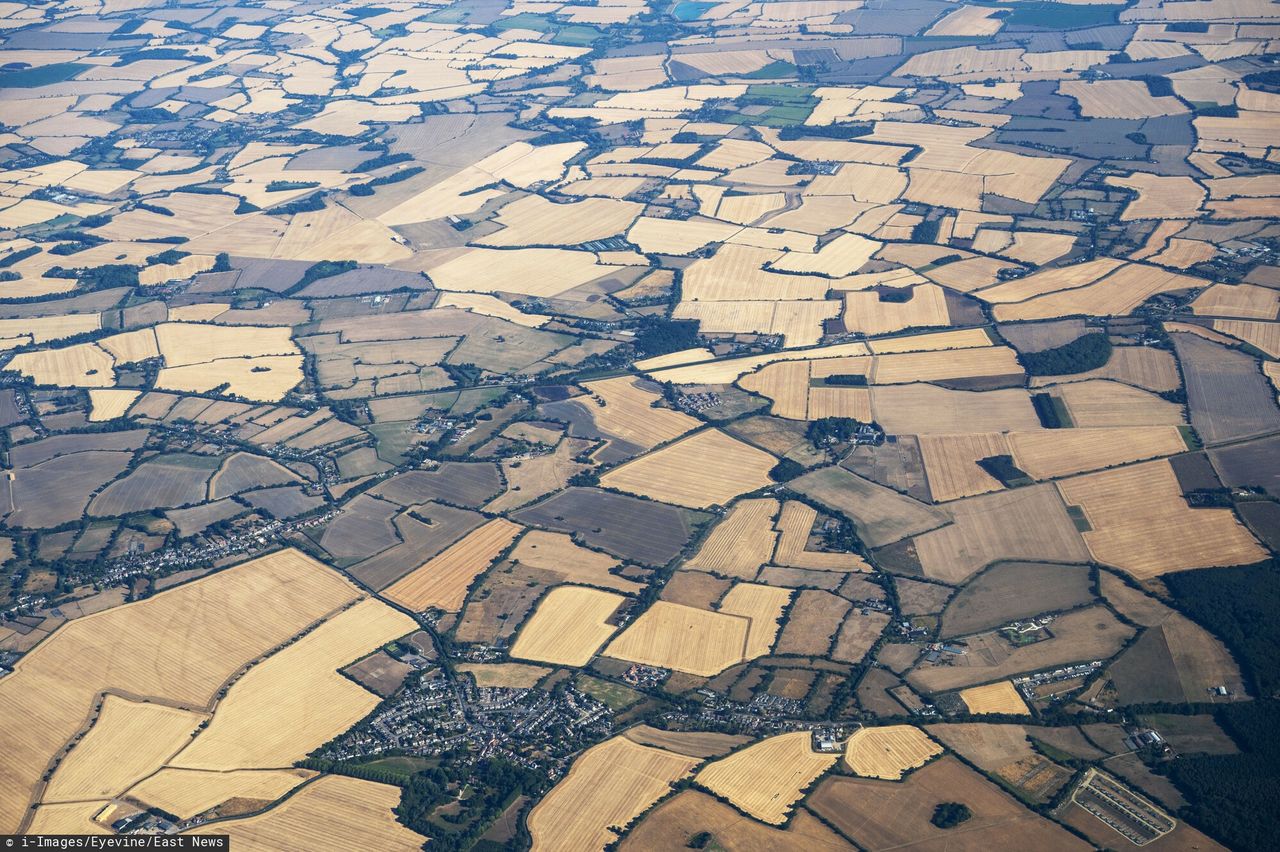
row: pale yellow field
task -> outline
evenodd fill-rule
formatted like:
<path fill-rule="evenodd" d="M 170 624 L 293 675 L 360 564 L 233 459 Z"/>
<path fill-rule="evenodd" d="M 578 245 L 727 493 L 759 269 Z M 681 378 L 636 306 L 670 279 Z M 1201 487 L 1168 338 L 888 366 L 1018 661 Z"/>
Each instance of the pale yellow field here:
<path fill-rule="evenodd" d="M 807 419 L 819 419 L 825 417 L 847 417 L 864 422 L 874 420 L 871 391 L 867 388 L 826 386 L 814 386 L 809 389 Z"/>
<path fill-rule="evenodd" d="M 1139 80 L 1114 80 L 1084 81 L 1068 80 L 1061 83 L 1059 89 L 1060 93 L 1074 98 L 1079 102 L 1081 113 L 1084 117 L 1135 119 L 1147 118 L 1184 113 L 1189 109 L 1173 96 L 1156 97 L 1151 95 L 1145 83 Z"/>
<path fill-rule="evenodd" d="M 95 821 L 95 817 L 106 808 L 113 807 L 104 801 L 81 802 L 40 806 L 36 811 L 27 830 L 31 833 L 70 834 L 88 834 L 93 835 L 114 833 L 99 822 Z"/>
<path fill-rule="evenodd" d="M 551 320 L 551 316 L 525 313 L 497 298 L 483 293 L 441 292 L 435 304 L 434 308 L 455 307 L 475 313 L 494 317 L 532 328 L 540 327 Z"/>
<path fill-rule="evenodd" d="M 877 355 L 872 376 L 874 385 L 933 381 L 944 379 L 1008 375 L 1021 375 L 1022 371 L 1013 349 L 993 346 L 952 351 Z"/>
<path fill-rule="evenodd" d="M 864 728 L 854 733 L 845 746 L 844 762 L 856 775 L 887 780 L 899 780 L 908 771 L 923 765 L 932 757 L 944 751 L 941 747 L 919 728 L 909 725 L 896 725 L 886 727 Z"/>
<path fill-rule="evenodd" d="M 1149 427 L 1081 428 L 1009 433 L 1008 443 L 1017 466 L 1036 479 L 1045 479 L 1105 468 L 1144 459 L 1177 454 L 1188 449 L 1179 430 L 1173 426 L 1153 426 Z"/>
<path fill-rule="evenodd" d="M 873 410 L 877 420 L 889 434 L 951 434 L 965 432 L 991 432 L 1013 429 L 1030 431 L 1040 429 L 1040 423 L 1026 391 L 1018 388 L 982 392 L 956 391 L 925 384 L 876 387 L 872 390 Z"/>
<path fill-rule="evenodd" d="M 194 829 L 190 833 L 199 835 L 227 834 L 236 850 L 255 852 L 273 852 L 284 848 L 341 849 L 376 849 L 388 852 L 418 852 L 426 839 L 397 823 L 393 811 L 400 801 L 400 788 L 343 776 L 329 775 L 313 781 L 280 805 L 260 815 L 240 820 L 228 820 Z"/>
<path fill-rule="evenodd" d="M 1010 680 L 966 689 L 958 694 L 972 714 L 995 714 L 1030 715 L 1030 711 L 1019 693 Z"/>
<path fill-rule="evenodd" d="M 132 404 L 140 395 L 141 391 L 118 389 L 93 388 L 88 391 L 91 405 L 90 421 L 95 422 L 109 421 L 124 415 Z"/>
<path fill-rule="evenodd" d="M 1060 376 L 1035 377 L 1030 380 L 1031 387 L 1036 388 L 1052 384 L 1099 379 L 1110 379 L 1158 392 L 1175 390 L 1182 384 L 1174 357 L 1169 351 L 1139 346 L 1114 347 L 1110 358 L 1104 366 L 1087 372 Z"/>
<path fill-rule="evenodd" d="M 161 356 L 156 342 L 155 333 L 151 327 L 103 337 L 97 344 L 122 363 L 130 363 Z"/>
<path fill-rule="evenodd" d="M 1204 286 L 1202 280 L 1154 267 L 1137 264 L 1128 264 L 1095 283 L 1075 289 L 1053 293 L 1016 304 L 1002 304 L 993 309 L 996 317 L 1000 321 L 1042 319 L 1081 314 L 1099 316 L 1128 314 L 1148 298 L 1158 293 Z"/>
<path fill-rule="evenodd" d="M 622 564 L 616 558 L 578 546 L 568 534 L 539 530 L 529 530 L 520 540 L 509 556 L 510 561 L 558 574 L 564 581 L 614 589 L 623 593 L 632 593 L 644 587 L 642 583 L 609 573 L 610 569 Z"/>
<path fill-rule="evenodd" d="M 687 776 L 701 760 L 660 749 L 641 745 L 619 735 L 589 749 L 576 759 L 569 772 L 529 814 L 528 823 L 535 850 L 579 850 L 600 849 L 617 839 L 611 828 L 624 826 L 666 794 L 673 783 Z"/>
<path fill-rule="evenodd" d="M 817 517 L 816 510 L 804 503 L 792 500 L 784 503 L 775 527 L 779 534 L 777 548 L 774 560 L 778 565 L 813 570 L 840 571 L 870 571 L 870 566 L 857 554 L 850 553 L 811 551 L 806 549 L 809 535 L 813 528 Z"/>
<path fill-rule="evenodd" d="M 1002 20 L 993 17 L 996 10 L 977 6 L 962 6 L 947 14 L 926 32 L 925 36 L 985 36 L 994 35 L 1002 25 Z"/>
<path fill-rule="evenodd" d="M 95 313 L 86 313 L 0 320 L 0 338 L 7 338 L 25 334 L 30 336 L 33 343 L 44 343 L 97 330 L 101 327 L 100 315 Z"/>
<path fill-rule="evenodd" d="M 777 825 L 784 822 L 791 807 L 811 784 L 840 758 L 838 754 L 814 753 L 810 747 L 811 735 L 808 731 L 798 731 L 768 738 L 704 767 L 695 778 L 698 784 L 727 799 L 744 812 L 766 823 Z"/>
<path fill-rule="evenodd" d="M 1076 427 L 1113 427 L 1175 425 L 1185 422 L 1181 406 L 1165 400 L 1154 394 L 1109 380 L 1088 380 L 1053 386 L 1051 393 L 1063 400 Z"/>
<path fill-rule="evenodd" d="M 378 704 L 379 697 L 336 672 L 340 668 L 418 627 L 413 619 L 378 600 L 367 599 L 333 617 L 298 641 L 253 667 L 235 683 L 218 705 L 211 723 L 170 764 L 175 767 L 220 770 L 243 768 L 275 768 L 288 766 L 354 724 Z"/>
<path fill-rule="evenodd" d="M 628 232 L 628 239 L 645 252 L 659 253 L 679 256 L 688 254 L 711 243 L 721 242 L 741 230 L 741 226 L 708 219 L 675 220 L 640 217 Z"/>
<path fill-rule="evenodd" d="M 22 353 L 13 356 L 5 367 L 31 377 L 37 385 L 49 385 L 61 387 L 112 387 L 115 382 L 112 356 L 93 343 L 82 343 L 58 349 L 48 349 Z"/>
<path fill-rule="evenodd" d="M 112 798 L 163 763 L 189 742 L 206 715 L 157 704 L 137 703 L 109 694 L 105 699 L 100 714 L 89 732 L 60 763 L 44 792 L 41 800 L 47 803 Z"/>
<path fill-rule="evenodd" d="M 251 358 L 225 358 L 205 363 L 160 369 L 155 385 L 166 389 L 199 393 L 210 391 L 224 384 L 230 385 L 225 393 L 238 395 L 254 401 L 275 402 L 302 381 L 303 355 L 261 356 Z"/>
<path fill-rule="evenodd" d="M 785 272 L 816 274 L 832 278 L 837 278 L 852 274 L 865 264 L 881 248 L 882 243 L 851 233 L 845 233 L 823 246 L 815 253 L 789 252 L 768 266 L 772 269 Z"/>
<path fill-rule="evenodd" d="M 108 688 L 139 696 L 155 696 L 192 708 L 206 708 L 220 686 L 234 671 L 360 595 L 357 589 L 335 572 L 295 550 L 283 550 L 160 593 L 147 599 L 71 621 L 16 664 L 14 672 L 0 680 L 0 752 L 7 756 L 0 764 L 0 826 L 16 829 L 26 803 L 51 757 L 82 727 L 96 696 Z M 176 634 L 171 625 L 183 626 Z"/>
<path fill-rule="evenodd" d="M 988 432 L 952 435 L 919 435 L 919 444 L 927 476 L 930 493 L 935 503 L 998 490 L 1004 487 L 1000 481 L 993 477 L 976 463 L 980 459 L 1009 454 L 1008 443 L 1004 434 Z"/>
<path fill-rule="evenodd" d="M 950 323 L 944 290 L 936 284 L 920 284 L 912 288 L 912 298 L 905 303 L 882 301 L 876 291 L 858 291 L 845 293 L 843 320 L 846 330 L 872 335 L 892 332 L 911 327 L 945 326 Z"/>
<path fill-rule="evenodd" d="M 304 781 L 315 776 L 315 772 L 303 769 L 239 770 L 229 772 L 168 768 L 164 768 L 130 789 L 128 793 L 129 797 L 166 811 L 184 819 L 200 814 L 233 798 L 274 801 Z"/>
<path fill-rule="evenodd" d="M 495 518 L 451 546 L 384 590 L 383 594 L 389 599 L 411 610 L 420 611 L 437 608 L 452 612 L 460 610 L 465 599 L 468 588 L 477 576 L 486 570 L 495 558 L 507 548 L 522 529 L 519 525 L 501 518 Z"/>
<path fill-rule="evenodd" d="M 645 448 L 669 441 L 697 427 L 701 422 L 673 409 L 653 408 L 652 404 L 661 399 L 660 394 L 637 387 L 633 378 L 624 376 L 585 384 L 586 389 L 598 400 L 604 401 L 602 405 L 585 402 L 596 425 L 604 432 Z"/>
<path fill-rule="evenodd" d="M 1192 302 L 1192 311 L 1199 315 L 1204 315 L 1265 320 L 1275 320 L 1280 309 L 1280 295 L 1273 288 L 1244 284 L 1236 285 L 1216 284 L 1207 289 Z"/>
<path fill-rule="evenodd" d="M 154 329 L 159 350 L 169 368 L 210 362 L 219 359 L 241 359 L 255 356 L 278 355 L 297 355 L 299 350 L 290 337 L 291 328 L 284 326 L 218 326 L 202 323 L 165 322 L 158 325 Z"/>
<path fill-rule="evenodd" d="M 632 662 L 674 669 L 701 676 L 710 677 L 743 660 L 750 625 L 748 619 L 723 613 L 707 611 L 665 601 L 658 601 L 636 619 L 604 651 L 609 656 Z"/>
<path fill-rule="evenodd" d="M 502 250 L 477 248 L 470 250 L 426 271 L 437 289 L 466 292 L 505 292 L 545 298 L 551 298 L 608 273 L 613 267 L 601 265 L 594 253 L 551 248 L 533 248 Z"/>
<path fill-rule="evenodd" d="M 727 503 L 736 496 L 762 487 L 770 482 L 768 472 L 777 461 L 774 457 L 715 429 L 708 429 L 610 471 L 601 477 L 601 485 L 642 495 L 658 501 L 696 508 Z"/>
<path fill-rule="evenodd" d="M 1121 220 L 1152 219 L 1193 219 L 1200 215 L 1200 209 L 1207 196 L 1206 190 L 1190 177 L 1180 176 L 1167 177 L 1140 173 L 1135 173 L 1128 176 L 1108 176 L 1103 180 L 1108 185 L 1130 189 L 1137 193 L 1137 198 L 1126 206 L 1121 216 Z"/>
<path fill-rule="evenodd" d="M 718 611 L 747 618 L 750 622 L 747 635 L 745 655 L 748 659 L 768 654 L 776 638 L 779 626 L 778 621 L 791 599 L 792 590 L 751 583 L 738 583 L 731 588 L 721 601 Z"/>
<path fill-rule="evenodd" d="M 991 303 L 1019 302 L 1051 293 L 1082 287 L 1099 279 L 1123 265 L 1123 261 L 1112 258 L 1101 258 L 1054 269 L 1042 270 L 1018 279 L 997 284 L 974 293 L 977 297 Z"/>
<path fill-rule="evenodd" d="M 726 517 L 716 525 L 697 552 L 683 567 L 744 579 L 753 579 L 758 571 L 772 556 L 777 537 L 771 522 L 779 507 L 777 500 L 765 498 L 743 500 L 736 504 Z"/>
<path fill-rule="evenodd" d="M 653 374 L 656 380 L 672 382 L 676 384 L 688 384 L 692 383 L 715 384 L 731 383 L 738 378 L 767 364 L 797 360 L 820 359 L 868 354 L 867 344 L 859 342 L 838 344 L 809 350 L 787 352 L 783 351 L 765 354 L 722 359 L 717 361 L 665 369 Z M 990 345 L 990 339 L 983 334 L 984 345 Z"/>
<path fill-rule="evenodd" d="M 529 195 L 503 207 L 493 221 L 503 226 L 502 230 L 478 239 L 476 244 L 493 246 L 550 245 L 569 246 L 610 237 L 626 232 L 643 208 L 641 204 L 602 198 L 590 198 L 572 203 L 552 203 L 541 196 Z"/>
<path fill-rule="evenodd" d="M 756 333 L 782 335 L 787 347 L 815 345 L 821 339 L 823 321 L 839 316 L 842 304 L 835 300 L 779 301 L 778 302 L 738 301 L 697 302 L 682 300 L 671 315 L 677 319 L 696 319 L 700 321 L 702 331 L 709 333 Z"/>
<path fill-rule="evenodd" d="M 756 372 L 743 376 L 737 383 L 744 389 L 764 396 L 773 401 L 771 412 L 776 416 L 791 419 L 806 419 L 807 415 L 811 365 L 810 361 L 782 361 L 766 365 Z"/>
<path fill-rule="evenodd" d="M 1219 320 L 1214 321 L 1214 330 L 1233 336 L 1250 344 L 1274 358 L 1280 356 L 1280 323 L 1242 320 Z"/>
<path fill-rule="evenodd" d="M 682 278 L 681 292 L 684 302 L 745 302 L 754 304 L 754 314 L 743 314 L 743 320 L 749 316 L 757 323 L 763 323 L 772 316 L 767 309 L 769 303 L 786 300 L 822 300 L 831 284 L 819 277 L 794 274 L 786 271 L 771 271 L 765 268 L 767 264 L 780 262 L 790 257 L 789 253 L 746 245 L 725 245 L 709 258 L 700 259 L 689 265 Z"/>
<path fill-rule="evenodd" d="M 521 688 L 531 688 L 553 669 L 539 666 L 515 663 L 460 663 L 456 668 L 473 676 L 478 687 Z"/>
<path fill-rule="evenodd" d="M 1171 465 L 1166 461 L 1155 461 L 1089 474 L 1056 483 L 1066 503 L 1081 506 L 1093 530 L 1082 533 L 1092 555 L 1100 562 L 1121 568 L 1140 580 L 1175 570 L 1251 563 L 1265 558 L 1265 551 L 1229 509 L 1188 507 Z"/>
<path fill-rule="evenodd" d="M 149 286 L 165 283 L 169 281 L 180 281 L 188 279 L 201 272 L 207 271 L 215 265 L 215 256 L 193 254 L 182 258 L 175 264 L 157 264 L 141 269 L 138 275 L 140 285 Z"/>
<path fill-rule="evenodd" d="M 571 666 L 584 666 L 617 629 L 606 622 L 624 600 L 622 596 L 597 589 L 578 586 L 561 586 L 551 590 L 539 604 L 535 612 L 521 628 L 511 651 L 512 657 Z"/>
<path fill-rule="evenodd" d="M 965 349 L 992 346 L 992 340 L 982 328 L 973 328 L 918 334 L 914 334 L 870 340 L 868 344 L 873 352 L 881 355 L 894 353 Z"/>

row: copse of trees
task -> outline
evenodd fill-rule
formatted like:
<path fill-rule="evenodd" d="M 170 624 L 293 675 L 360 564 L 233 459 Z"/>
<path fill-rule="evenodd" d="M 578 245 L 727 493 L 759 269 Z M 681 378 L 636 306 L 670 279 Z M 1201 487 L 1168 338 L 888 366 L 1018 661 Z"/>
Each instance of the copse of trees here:
<path fill-rule="evenodd" d="M 1112 348 L 1108 335 L 1101 331 L 1084 335 L 1071 342 L 1058 347 L 1038 352 L 1024 352 L 1019 354 L 1019 359 L 1027 373 L 1033 376 L 1064 375 L 1087 372 L 1104 366 L 1111 356 Z"/>
<path fill-rule="evenodd" d="M 944 829 L 952 828 L 966 821 L 972 817 L 972 812 L 965 804 L 954 802 L 943 802 L 936 806 L 930 821 L 934 826 Z"/>
<path fill-rule="evenodd" d="M 642 357 L 652 357 L 695 347 L 698 343 L 698 331 L 699 323 L 695 320 L 672 320 L 655 318 L 647 320 L 637 331 L 634 341 L 634 345 Z"/>

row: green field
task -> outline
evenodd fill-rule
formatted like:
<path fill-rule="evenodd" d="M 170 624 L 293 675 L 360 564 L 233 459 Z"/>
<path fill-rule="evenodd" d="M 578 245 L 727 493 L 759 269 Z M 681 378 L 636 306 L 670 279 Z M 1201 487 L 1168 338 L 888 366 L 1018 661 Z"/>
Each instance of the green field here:
<path fill-rule="evenodd" d="M 92 66 L 78 63 L 58 63 L 44 66 L 0 72 L 0 88 L 36 88 L 68 80 Z"/>
<path fill-rule="evenodd" d="M 585 675 L 580 675 L 576 682 L 579 689 L 608 706 L 611 710 L 618 711 L 635 704 L 641 697 L 640 693 L 625 686 Z"/>

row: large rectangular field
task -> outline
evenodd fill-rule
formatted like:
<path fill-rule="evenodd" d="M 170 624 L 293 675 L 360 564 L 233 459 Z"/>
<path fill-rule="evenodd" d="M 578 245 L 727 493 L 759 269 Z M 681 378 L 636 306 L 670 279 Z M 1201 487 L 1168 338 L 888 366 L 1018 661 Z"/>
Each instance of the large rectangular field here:
<path fill-rule="evenodd" d="M 791 808 L 810 784 L 836 762 L 838 755 L 834 753 L 816 753 L 810 748 L 811 734 L 807 731 L 799 731 L 768 738 L 704 767 L 694 779 L 700 784 L 762 822 L 777 825 L 782 824 Z"/>
<path fill-rule="evenodd" d="M 513 658 L 573 666 L 584 666 L 615 630 L 607 621 L 624 599 L 621 595 L 581 586 L 562 586 L 551 590 L 521 629 L 511 650 Z"/>
<path fill-rule="evenodd" d="M 522 527 L 499 517 L 477 529 L 383 591 L 390 600 L 416 611 L 438 608 L 448 611 L 460 610 L 470 585 L 478 575 L 487 569 L 494 559 L 508 547 L 520 531 Z"/>
<path fill-rule="evenodd" d="M 768 471 L 776 464 L 776 458 L 712 428 L 695 434 L 608 472 L 601 479 L 602 485 L 668 503 L 694 508 L 703 508 L 728 502 L 738 495 L 769 485 Z"/>
<path fill-rule="evenodd" d="M 754 578 L 758 570 L 772 558 L 777 536 L 773 528 L 773 519 L 779 510 L 777 499 L 744 499 L 737 503 L 725 518 L 714 527 L 697 552 L 686 564 L 686 568 L 745 579 Z"/>
<path fill-rule="evenodd" d="M 649 565 L 663 565 L 680 552 L 691 536 L 690 514 L 675 507 L 589 488 L 570 488 L 535 506 L 513 513 L 511 517 L 518 522 L 576 534 L 589 545 L 601 548 L 622 558 Z"/>
<path fill-rule="evenodd" d="M 749 618 L 700 609 L 659 600 L 631 624 L 604 650 L 608 656 L 652 666 L 667 668 L 707 677 L 712 676 L 745 659 L 750 623 Z"/>

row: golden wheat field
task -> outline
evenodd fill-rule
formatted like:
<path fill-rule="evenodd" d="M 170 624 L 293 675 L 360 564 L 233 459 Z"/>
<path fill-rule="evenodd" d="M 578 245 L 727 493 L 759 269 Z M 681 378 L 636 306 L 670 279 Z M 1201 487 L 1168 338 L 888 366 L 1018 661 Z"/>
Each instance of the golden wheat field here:
<path fill-rule="evenodd" d="M 533 848 L 543 850 L 600 849 L 617 839 L 613 827 L 622 828 L 667 793 L 673 783 L 687 776 L 701 760 L 661 749 L 637 744 L 621 735 L 590 748 L 575 760 L 569 772 L 543 799 L 529 815 L 528 824 L 533 840 Z"/>
<path fill-rule="evenodd" d="M 584 384 L 594 401 L 583 401 L 599 429 L 607 434 L 648 449 L 674 439 L 698 427 L 699 421 L 680 412 L 652 406 L 661 398 L 659 393 L 636 386 L 635 378 L 625 376 Z"/>
<path fill-rule="evenodd" d="M 101 710 L 91 729 L 61 762 L 43 793 L 42 801 L 48 803 L 111 798 L 121 793 L 137 780 L 154 770 L 189 742 L 207 715 L 157 704 L 137 703 L 109 694 L 104 699 Z"/>
<path fill-rule="evenodd" d="M 205 363 L 161 368 L 155 382 L 158 388 L 195 393 L 205 393 L 226 384 L 226 393 L 238 395 L 254 401 L 273 402 L 280 400 L 290 390 L 302 381 L 303 355 L 282 355 L 278 356 L 260 356 L 252 358 L 223 358 Z"/>
<path fill-rule="evenodd" d="M 0 681 L 0 750 L 7 758 L 0 762 L 0 825 L 17 828 L 24 808 L 49 760 L 84 724 L 96 695 L 110 689 L 137 696 L 152 696 L 194 709 L 205 709 L 221 685 L 233 672 L 359 596 L 356 588 L 333 571 L 295 550 L 282 550 L 154 595 L 147 599 L 71 621 L 16 664 L 13 672 Z M 180 641 L 175 641 L 170 625 L 184 625 Z M 27 723 L 34 714 L 43 720 L 39 726 Z"/>
<path fill-rule="evenodd" d="M 747 636 L 745 656 L 749 659 L 768 654 L 776 638 L 779 627 L 778 621 L 791 600 L 792 592 L 786 589 L 751 583 L 738 583 L 732 587 L 720 602 L 719 612 L 746 617 L 750 620 Z"/>
<path fill-rule="evenodd" d="M 802 420 L 807 418 L 811 361 L 783 361 L 766 365 L 756 372 L 750 373 L 738 380 L 739 387 L 761 395 L 772 401 L 771 413 L 779 417 Z"/>
<path fill-rule="evenodd" d="M 846 766 L 859 776 L 899 781 L 907 771 L 921 766 L 934 756 L 941 753 L 943 749 L 919 728 L 909 725 L 896 725 L 886 727 L 862 728 L 851 736 L 845 747 L 844 759 Z"/>
<path fill-rule="evenodd" d="M 1086 428 L 1009 433 L 1007 440 L 1017 467 L 1036 479 L 1046 479 L 1114 466 L 1144 459 L 1177 454 L 1186 450 L 1186 442 L 1177 426 L 1138 426 L 1110 428 Z"/>
<path fill-rule="evenodd" d="M 815 753 L 810 746 L 811 734 L 806 730 L 769 737 L 704 767 L 695 778 L 698 784 L 727 799 L 744 812 L 766 823 L 777 825 L 784 822 L 793 804 L 812 783 L 840 758 L 836 753 Z"/>
<path fill-rule="evenodd" d="M 38 385 L 49 385 L 61 387 L 112 387 L 116 381 L 113 368 L 114 360 L 108 353 L 93 343 L 84 343 L 57 349 L 46 349 L 15 354 L 4 368 L 19 372 L 29 377 Z"/>
<path fill-rule="evenodd" d="M 1168 401 L 1153 393 L 1108 380 L 1093 379 L 1052 386 L 1051 394 L 1063 400 L 1075 427 L 1116 427 L 1177 425 L 1184 422 L 1183 407 Z"/>
<path fill-rule="evenodd" d="M 82 802 L 46 805 L 42 805 L 35 811 L 27 831 L 31 833 L 103 835 L 114 833 L 94 818 L 101 814 L 114 812 L 115 806 L 105 801 L 88 801 Z M 111 818 L 104 820 L 109 824 Z"/>
<path fill-rule="evenodd" d="M 254 666 L 234 684 L 217 706 L 212 720 L 196 739 L 170 762 L 174 767 L 218 770 L 287 767 L 355 723 L 379 703 L 378 696 L 339 674 L 336 670 L 418 627 L 413 619 L 378 600 L 366 599 L 339 613 L 296 642 Z"/>
<path fill-rule="evenodd" d="M 192 830 L 195 835 L 226 834 L 237 849 L 264 852 L 295 847 L 342 849 L 368 848 L 396 852 L 418 852 L 426 839 L 399 824 L 393 812 L 400 799 L 400 788 L 343 776 L 325 775 L 308 784 L 284 802 L 261 815 L 224 821 Z"/>
<path fill-rule="evenodd" d="M 1004 487 L 1002 483 L 988 473 L 978 464 L 978 460 L 1009 454 L 1009 447 L 1005 434 L 988 432 L 953 435 L 921 435 L 918 440 L 926 472 L 930 494 L 936 503 L 998 490 Z"/>
<path fill-rule="evenodd" d="M 516 658 L 574 666 L 584 666 L 617 629 L 606 622 L 624 600 L 621 595 L 582 586 L 561 586 L 552 589 L 540 603 L 534 613 L 522 627 L 512 648 L 511 655 Z"/>
<path fill-rule="evenodd" d="M 1140 463 L 1128 467 L 1088 474 L 1056 483 L 1066 503 L 1081 506 L 1093 530 L 1082 533 L 1095 560 L 1122 569 L 1141 580 L 1171 571 L 1207 567 L 1246 564 L 1265 558 L 1265 551 L 1229 509 L 1189 508 L 1170 463 L 1162 460 Z"/>
<path fill-rule="evenodd" d="M 761 567 L 771 559 L 778 534 L 773 529 L 773 519 L 779 508 L 778 501 L 768 498 L 742 500 L 736 504 L 726 517 L 715 526 L 698 551 L 686 564 L 685 568 L 745 579 L 753 579 Z"/>
<path fill-rule="evenodd" d="M 1030 715 L 1030 711 L 1018 691 L 1010 681 L 1001 681 L 996 683 L 964 689 L 958 694 L 972 714 L 990 714 Z"/>
<path fill-rule="evenodd" d="M 129 789 L 127 796 L 185 819 L 198 815 L 231 799 L 248 799 L 266 802 L 274 801 L 318 773 L 303 769 L 279 769 L 219 771 L 167 768 L 160 770 Z"/>
<path fill-rule="evenodd" d="M 919 284 L 911 289 L 911 297 L 906 303 L 883 301 L 876 291 L 858 291 L 845 293 L 843 320 L 846 329 L 872 335 L 888 333 L 911 327 L 946 326 L 950 321 L 944 290 L 935 284 Z"/>
<path fill-rule="evenodd" d="M 777 463 L 775 458 L 718 430 L 708 429 L 610 471 L 600 478 L 602 485 L 668 503 L 695 508 L 727 503 L 740 494 L 758 489 L 769 483 L 768 471 Z"/>
<path fill-rule="evenodd" d="M 794 500 L 784 503 L 775 526 L 779 534 L 774 561 L 779 565 L 796 568 L 826 571 L 871 571 L 870 567 L 862 557 L 853 553 L 806 550 L 808 540 L 817 519 L 817 511 L 806 504 Z"/>
<path fill-rule="evenodd" d="M 128 409 L 140 395 L 140 391 L 133 390 L 98 388 L 93 388 L 88 391 L 91 405 L 90 421 L 95 422 L 109 421 L 124 416 Z"/>
<path fill-rule="evenodd" d="M 744 618 L 663 601 L 658 601 L 636 619 L 604 650 L 606 655 L 627 661 L 677 670 L 697 675 L 709 677 L 745 659 L 749 622 Z"/>
<path fill-rule="evenodd" d="M 478 528 L 383 591 L 387 598 L 411 610 L 420 611 L 437 608 L 452 612 L 460 610 L 465 599 L 468 588 L 478 575 L 484 572 L 498 555 L 508 548 L 522 528 L 516 524 L 501 518 L 497 518 Z"/>

